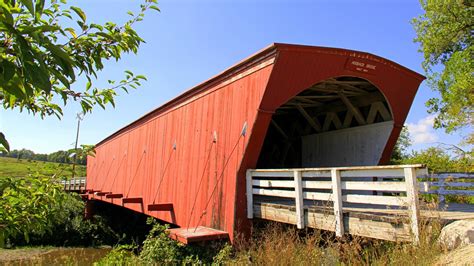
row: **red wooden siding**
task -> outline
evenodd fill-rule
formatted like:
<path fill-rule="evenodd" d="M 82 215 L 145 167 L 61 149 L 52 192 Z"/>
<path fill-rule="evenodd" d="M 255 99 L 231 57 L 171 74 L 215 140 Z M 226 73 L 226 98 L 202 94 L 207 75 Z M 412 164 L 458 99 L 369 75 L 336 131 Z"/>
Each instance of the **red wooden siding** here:
<path fill-rule="evenodd" d="M 142 197 L 144 212 L 157 218 L 183 226 L 194 226 L 201 225 L 223 229 L 231 233 L 233 229 L 236 175 L 249 135 L 241 136 L 243 125 L 247 122 L 247 131 L 251 133 L 253 122 L 272 68 L 273 56 L 265 61 L 247 69 L 238 76 L 231 76 L 176 107 L 163 113 L 158 114 L 144 123 L 97 145 L 95 157 L 88 157 L 88 178 L 87 187 L 103 191 L 123 194 L 125 198 L 132 197 Z M 147 204 L 155 203 L 173 203 L 174 212 L 148 211 Z M 127 204 L 124 206 L 142 212 L 142 204 Z M 95 198 L 121 205 L 122 199 L 107 199 L 95 196 Z M 216 132 L 217 140 L 214 144 L 214 132 Z"/>
<path fill-rule="evenodd" d="M 215 77 L 194 88 L 115 133 L 97 145 L 96 157 L 88 157 L 87 188 L 115 193 L 122 193 L 126 197 L 143 197 L 143 205 L 129 202 L 126 207 L 184 227 L 205 226 L 227 231 L 233 240 L 235 233 L 248 233 L 249 222 L 246 218 L 245 175 L 246 169 L 255 167 L 273 112 L 291 98 L 312 85 L 329 78 L 341 76 L 351 76 L 363 78 L 374 84 L 382 91 L 390 105 L 394 118 L 395 126 L 385 148 L 381 163 L 386 161 L 400 132 L 418 87 L 424 77 L 390 61 L 367 53 L 339 49 L 279 44 L 274 44 Z M 173 211 L 147 211 L 147 205 L 153 203 L 173 203 Z M 359 69 L 353 65 L 351 59 L 372 64 L 376 69 Z M 122 205 L 122 199 L 108 199 L 95 196 L 95 198 Z M 247 122 L 247 135 L 241 136 L 243 124 Z M 217 134 L 217 142 L 213 142 L 214 130 Z"/>

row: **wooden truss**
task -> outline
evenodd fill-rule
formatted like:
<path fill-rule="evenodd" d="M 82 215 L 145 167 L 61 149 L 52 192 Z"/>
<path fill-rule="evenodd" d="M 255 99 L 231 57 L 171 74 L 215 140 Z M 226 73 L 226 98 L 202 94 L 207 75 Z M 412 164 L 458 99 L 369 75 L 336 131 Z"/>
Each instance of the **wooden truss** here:
<path fill-rule="evenodd" d="M 385 99 L 381 92 L 372 84 L 362 79 L 345 77 L 326 80 L 311 87 L 297 95 L 277 110 L 271 121 L 271 128 L 274 133 L 273 137 L 269 140 L 265 149 L 267 163 L 273 167 L 295 165 L 298 160 L 301 136 L 359 126 L 393 120 L 392 116 Z"/>

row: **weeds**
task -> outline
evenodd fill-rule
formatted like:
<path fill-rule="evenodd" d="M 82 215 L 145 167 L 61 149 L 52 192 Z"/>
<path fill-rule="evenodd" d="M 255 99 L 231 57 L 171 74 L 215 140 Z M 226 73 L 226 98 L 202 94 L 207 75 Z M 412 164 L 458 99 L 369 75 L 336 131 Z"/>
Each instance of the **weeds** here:
<path fill-rule="evenodd" d="M 128 265 L 171 264 L 211 264 L 218 265 L 227 264 L 284 265 L 431 265 L 436 258 L 446 250 L 436 243 L 441 227 L 441 223 L 422 224 L 422 227 L 419 246 L 411 243 L 397 243 L 358 237 L 347 236 L 343 238 L 336 238 L 334 234 L 317 230 L 298 230 L 292 226 L 285 225 L 278 223 L 268 223 L 262 228 L 255 230 L 252 239 L 237 238 L 233 246 L 221 243 L 212 243 L 205 245 L 183 245 L 168 238 L 166 232 L 168 227 L 155 223 L 153 228 L 144 242 L 142 249 L 128 250 L 121 247 L 116 248 L 112 253 L 101 261 L 98 265 L 116 264 Z"/>

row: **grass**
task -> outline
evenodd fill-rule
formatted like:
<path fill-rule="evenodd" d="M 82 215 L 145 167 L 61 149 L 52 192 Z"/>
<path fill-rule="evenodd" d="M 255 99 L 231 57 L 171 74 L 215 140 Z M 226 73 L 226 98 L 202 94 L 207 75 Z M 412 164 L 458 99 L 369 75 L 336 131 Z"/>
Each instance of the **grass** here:
<path fill-rule="evenodd" d="M 20 177 L 28 175 L 28 174 L 37 173 L 42 176 L 48 177 L 55 175 L 59 177 L 72 177 L 72 164 L 63 164 L 59 163 L 38 161 L 12 158 L 0 157 L 0 177 Z M 76 165 L 76 172 L 75 176 L 86 176 L 86 167 L 82 165 Z"/>
<path fill-rule="evenodd" d="M 119 247 L 115 249 L 97 265 L 155 265 L 175 263 L 172 264 L 237 265 L 404 265 L 434 265 L 441 255 L 447 254 L 447 250 L 436 241 L 438 237 L 441 227 L 439 223 L 435 222 L 428 226 L 422 226 L 419 246 L 411 243 L 398 243 L 359 237 L 346 236 L 342 238 L 336 238 L 333 233 L 317 230 L 298 230 L 293 226 L 276 223 L 267 223 L 262 227 L 255 229 L 252 239 L 246 240 L 236 240 L 235 246 L 226 245 L 220 248 L 209 243 L 205 246 L 215 254 L 210 260 L 204 260 L 200 253 L 191 253 L 196 249 L 191 246 L 187 247 L 188 252 L 168 252 L 169 250 L 184 249 L 178 244 L 173 244 L 169 239 L 150 235 L 144 243 L 141 249 L 130 249 Z M 145 250 L 154 252 L 148 254 Z"/>
<path fill-rule="evenodd" d="M 347 236 L 341 239 L 335 238 L 333 234 L 316 230 L 300 231 L 293 227 L 271 222 L 263 230 L 257 231 L 252 240 L 242 242 L 237 244 L 234 256 L 229 258 L 228 263 L 235 264 L 278 265 L 430 265 L 446 250 L 435 242 L 437 238 L 440 227 L 436 224 L 422 230 L 421 242 L 418 246 L 408 243 L 397 243 L 359 237 L 353 237 Z"/>

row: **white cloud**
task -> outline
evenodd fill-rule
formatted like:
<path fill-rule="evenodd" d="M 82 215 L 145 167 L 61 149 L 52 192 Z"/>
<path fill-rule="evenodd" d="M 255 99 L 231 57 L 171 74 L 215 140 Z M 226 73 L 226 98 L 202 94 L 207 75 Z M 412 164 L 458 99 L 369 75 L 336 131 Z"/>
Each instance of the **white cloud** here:
<path fill-rule="evenodd" d="M 434 115 L 430 115 L 420 120 L 416 123 L 407 123 L 406 125 L 408 128 L 409 133 L 412 141 L 414 145 L 419 144 L 427 143 L 431 143 L 437 141 L 438 137 L 434 131 L 433 126 L 434 119 Z"/>

